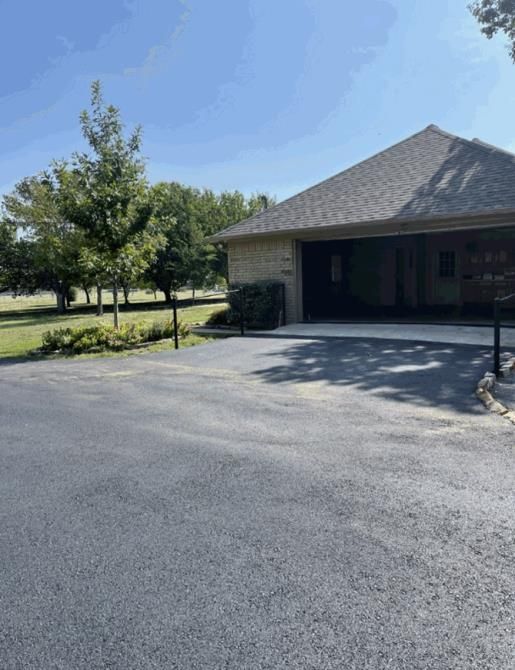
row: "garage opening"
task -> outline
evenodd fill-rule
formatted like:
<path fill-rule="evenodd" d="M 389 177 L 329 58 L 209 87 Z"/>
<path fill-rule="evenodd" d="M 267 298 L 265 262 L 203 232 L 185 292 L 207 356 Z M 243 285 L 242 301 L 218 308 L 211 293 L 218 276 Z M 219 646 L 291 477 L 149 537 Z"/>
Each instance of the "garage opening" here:
<path fill-rule="evenodd" d="M 357 239 L 302 242 L 302 287 L 304 320 L 341 320 L 357 318 L 369 318 L 425 316 L 491 316 L 493 300 L 515 292 L 515 230 L 512 228 L 427 234 L 401 235 Z"/>
<path fill-rule="evenodd" d="M 407 310 L 416 303 L 415 248 L 403 241 L 399 247 L 392 247 L 387 238 L 306 242 L 302 246 L 303 304 L 305 320 L 330 320 L 366 316 L 380 316 Z"/>

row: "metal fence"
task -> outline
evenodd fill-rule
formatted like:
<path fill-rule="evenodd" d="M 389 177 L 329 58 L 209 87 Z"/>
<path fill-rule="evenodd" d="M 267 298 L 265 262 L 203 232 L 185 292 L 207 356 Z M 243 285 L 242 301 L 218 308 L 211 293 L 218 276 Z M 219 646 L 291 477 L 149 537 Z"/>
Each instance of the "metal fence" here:
<path fill-rule="evenodd" d="M 245 335 L 246 323 L 245 298 L 245 285 L 237 288 L 206 295 L 202 295 L 202 299 L 217 298 L 221 300 L 224 295 L 227 299 L 232 294 L 239 294 L 239 330 L 242 337 Z M 174 296 L 172 303 L 174 334 L 174 348 L 179 349 L 178 320 L 177 312 L 178 310 L 178 300 Z M 281 310 L 280 314 L 279 325 L 286 325 L 286 308 L 285 287 L 283 283 L 281 286 Z"/>
<path fill-rule="evenodd" d="M 501 340 L 501 318 L 503 309 L 509 308 L 509 303 L 515 303 L 515 293 L 504 297 L 499 297 L 494 299 L 494 362 L 493 371 L 496 376 L 498 376 L 500 372 Z"/>
<path fill-rule="evenodd" d="M 233 293 L 239 293 L 240 315 L 240 321 L 239 325 L 240 329 L 240 335 L 244 337 L 245 331 L 245 318 L 244 295 L 244 287 L 239 287 L 241 288 L 218 292 L 213 294 L 203 295 L 202 299 L 214 297 L 219 298 L 223 296 L 229 297 L 228 296 Z M 177 313 L 178 309 L 178 301 L 176 297 L 174 297 L 172 303 L 173 322 L 174 330 L 174 348 L 179 350 L 178 321 Z"/>

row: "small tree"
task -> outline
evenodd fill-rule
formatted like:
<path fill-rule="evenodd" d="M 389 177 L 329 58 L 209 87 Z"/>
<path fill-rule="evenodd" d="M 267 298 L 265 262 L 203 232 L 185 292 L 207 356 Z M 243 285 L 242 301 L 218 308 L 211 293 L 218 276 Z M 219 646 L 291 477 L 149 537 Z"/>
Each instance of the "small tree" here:
<path fill-rule="evenodd" d="M 515 63 L 515 0 L 477 0 L 469 5 L 470 10 L 481 26 L 481 31 L 489 40 L 499 32 L 504 33 L 508 38 L 510 45 L 510 56 Z"/>
<path fill-rule="evenodd" d="M 141 130 L 138 126 L 126 139 L 119 111 L 115 106 L 104 104 L 100 82 L 94 81 L 91 88 L 91 112 L 83 111 L 80 117 L 82 132 L 90 147 L 92 153 L 75 153 L 72 159 L 72 172 L 67 171 L 65 163 L 54 167 L 61 185 L 62 207 L 68 219 L 84 232 L 85 244 L 79 261 L 86 270 L 108 278 L 113 290 L 113 315 L 115 328 L 119 327 L 118 291 L 124 276 L 141 274 L 153 257 L 162 241 L 158 228 L 152 218 L 152 206 L 144 171 L 144 163 L 140 154 Z"/>
<path fill-rule="evenodd" d="M 22 233 L 21 239 L 11 241 L 10 283 L 13 291 L 20 293 L 32 293 L 38 289 L 50 289 L 56 294 L 58 311 L 62 313 L 66 310 L 67 296 L 73 283 L 80 282 L 80 272 L 78 261 L 83 235 L 77 228 L 63 217 L 58 205 L 58 185 L 53 179 L 51 173 L 42 173 L 36 176 L 23 179 L 17 184 L 12 192 L 4 197 L 3 204 L 4 226 L 10 226 L 12 230 Z"/>

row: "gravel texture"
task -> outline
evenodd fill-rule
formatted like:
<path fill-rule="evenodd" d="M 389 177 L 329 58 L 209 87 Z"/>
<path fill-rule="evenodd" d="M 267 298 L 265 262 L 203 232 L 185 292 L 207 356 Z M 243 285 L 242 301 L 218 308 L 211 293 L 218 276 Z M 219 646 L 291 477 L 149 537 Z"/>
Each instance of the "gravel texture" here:
<path fill-rule="evenodd" d="M 498 379 L 495 386 L 494 393 L 495 398 L 499 400 L 506 407 L 511 410 L 515 410 L 515 374 L 513 374 L 508 377 Z"/>
<path fill-rule="evenodd" d="M 118 359 L 34 362 L 0 366 L 0 666 L 2 670 L 191 669 L 465 669 L 511 670 L 514 666 L 515 522 L 515 426 L 486 411 L 474 396 L 475 385 L 490 363 L 491 351 L 465 346 L 367 340 L 276 339 L 272 337 L 223 340 L 182 351 Z"/>

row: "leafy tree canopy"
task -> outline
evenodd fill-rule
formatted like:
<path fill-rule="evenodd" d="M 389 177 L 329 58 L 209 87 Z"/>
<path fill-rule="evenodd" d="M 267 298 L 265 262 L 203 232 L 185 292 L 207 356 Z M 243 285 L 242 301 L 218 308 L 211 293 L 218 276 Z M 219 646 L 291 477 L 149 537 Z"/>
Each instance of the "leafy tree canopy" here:
<path fill-rule="evenodd" d="M 217 277 L 227 276 L 227 264 L 225 247 L 220 244 L 214 245 L 207 243 L 206 238 L 225 228 L 250 216 L 274 201 L 270 197 L 259 194 L 248 199 L 238 191 L 216 194 L 208 189 L 199 190 L 176 182 L 166 183 L 155 184 L 151 189 L 155 216 L 165 228 L 166 245 L 158 252 L 147 273 L 147 279 L 165 294 L 167 300 L 171 300 L 171 294 L 187 283 L 191 283 L 194 288 L 200 288 L 215 281 Z"/>
<path fill-rule="evenodd" d="M 2 218 L 3 239 L 11 238 L 3 254 L 4 277 L 8 274 L 7 281 L 11 290 L 20 293 L 31 293 L 38 289 L 51 289 L 56 293 L 60 310 L 64 310 L 64 298 L 73 283 L 79 281 L 78 259 L 83 241 L 83 234 L 72 224 L 64 219 L 58 205 L 57 191 L 59 186 L 50 173 L 44 173 L 21 180 L 10 194 L 3 197 Z"/>
<path fill-rule="evenodd" d="M 490 39 L 499 32 L 504 33 L 508 38 L 510 45 L 510 56 L 515 63 L 515 0 L 477 0 L 469 5 L 470 10 L 481 26 L 481 31 L 486 37 Z"/>
<path fill-rule="evenodd" d="M 227 276 L 227 258 L 224 244 L 210 244 L 207 239 L 220 230 L 238 222 L 273 204 L 273 200 L 263 193 L 247 198 L 238 191 L 216 194 L 208 189 L 197 189 L 173 182 L 149 186 L 145 176 L 145 165 L 141 153 L 141 130 L 139 126 L 127 135 L 118 108 L 104 102 L 100 82 L 93 82 L 91 89 L 91 108 L 80 115 L 82 133 L 89 146 L 89 151 L 74 153 L 70 161 L 54 161 L 48 171 L 20 181 L 9 195 L 4 197 L 0 221 L 0 288 L 9 288 L 17 292 L 32 292 L 43 287 L 56 291 L 59 306 L 64 309 L 66 297 L 72 285 L 111 284 L 114 292 L 114 322 L 118 324 L 117 290 L 144 276 L 147 282 L 163 291 L 168 300 L 172 293 L 189 282 L 196 289 L 212 283 L 219 277 Z"/>
<path fill-rule="evenodd" d="M 153 207 L 145 177 L 145 165 L 140 153 L 141 131 L 138 126 L 126 139 L 119 111 L 116 107 L 104 103 L 100 82 L 93 82 L 91 90 L 91 112 L 85 111 L 81 114 L 82 132 L 90 147 L 90 152 L 74 153 L 70 168 L 64 163 L 54 165 L 54 173 L 60 185 L 60 206 L 67 219 L 83 232 L 85 241 L 80 260 L 83 267 L 90 272 L 94 270 L 109 277 L 114 289 L 114 323 L 118 325 L 117 291 L 119 286 L 130 277 L 140 274 L 148 265 L 163 240 L 156 220 L 152 217 Z"/>

